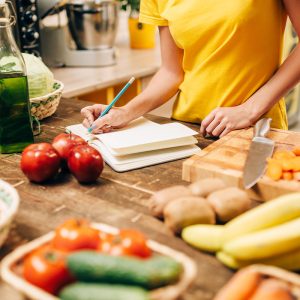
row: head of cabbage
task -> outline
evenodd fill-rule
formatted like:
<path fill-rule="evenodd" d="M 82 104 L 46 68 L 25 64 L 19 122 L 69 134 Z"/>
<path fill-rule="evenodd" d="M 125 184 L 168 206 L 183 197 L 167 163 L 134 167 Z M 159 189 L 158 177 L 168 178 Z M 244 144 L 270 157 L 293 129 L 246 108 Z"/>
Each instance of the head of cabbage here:
<path fill-rule="evenodd" d="M 22 53 L 23 58 L 25 62 L 27 73 L 28 82 L 29 88 L 29 97 L 34 98 L 44 96 L 52 92 L 54 84 L 54 78 L 53 74 L 40 58 L 30 54 Z M 11 70 L 14 71 L 20 70 L 19 61 L 18 59 L 12 56 L 5 56 L 0 61 L 0 65 L 11 65 Z"/>

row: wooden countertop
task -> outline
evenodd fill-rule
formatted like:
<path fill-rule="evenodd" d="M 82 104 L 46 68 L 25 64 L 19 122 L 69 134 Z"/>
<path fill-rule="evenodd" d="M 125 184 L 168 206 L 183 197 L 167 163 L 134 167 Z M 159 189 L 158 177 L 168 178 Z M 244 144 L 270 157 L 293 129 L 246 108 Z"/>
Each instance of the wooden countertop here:
<path fill-rule="evenodd" d="M 150 167 L 125 173 L 116 173 L 107 166 L 98 182 L 92 185 L 80 185 L 70 174 L 63 174 L 54 182 L 42 185 L 30 184 L 22 173 L 19 166 L 20 158 L 19 154 L 0 155 L 0 178 L 7 181 L 16 187 L 21 197 L 21 204 L 8 239 L 5 245 L 0 251 L 0 258 L 18 246 L 38 237 L 53 229 L 65 220 L 71 217 L 78 217 L 87 218 L 93 221 L 106 223 L 119 227 L 134 227 L 141 230 L 150 238 L 158 241 L 185 253 L 196 261 L 198 268 L 198 276 L 195 283 L 182 299 L 187 300 L 211 300 L 215 292 L 221 288 L 230 277 L 232 273 L 220 263 L 211 255 L 203 253 L 190 247 L 179 238 L 175 237 L 163 224 L 160 220 L 152 217 L 149 213 L 147 205 L 149 197 L 154 191 L 177 184 L 188 184 L 181 180 L 182 160 Z M 81 121 L 79 110 L 86 104 L 86 102 L 65 99 L 55 116 L 47 119 L 42 123 L 42 133 L 35 141 L 51 142 L 56 135 L 64 131 L 65 127 Z M 6 285 L 0 282 L 0 290 L 1 300 L 24 300 L 21 296 Z M 204 148 L 213 141 L 198 137 L 200 147 Z M 153 120 L 165 124 L 171 120 L 159 117 L 149 116 Z M 197 129 L 197 127 L 190 124 L 191 128 Z"/>
<path fill-rule="evenodd" d="M 122 42 L 122 43 L 117 44 L 117 54 L 118 56 L 116 65 L 106 67 L 84 68 L 56 68 L 52 69 L 55 79 L 62 81 L 65 86 L 63 96 L 68 98 L 75 97 L 118 84 L 129 80 L 133 76 L 137 78 L 140 78 L 152 75 L 157 71 L 160 65 L 160 53 L 159 48 L 144 50 L 136 50 L 130 49 L 126 43 Z"/>

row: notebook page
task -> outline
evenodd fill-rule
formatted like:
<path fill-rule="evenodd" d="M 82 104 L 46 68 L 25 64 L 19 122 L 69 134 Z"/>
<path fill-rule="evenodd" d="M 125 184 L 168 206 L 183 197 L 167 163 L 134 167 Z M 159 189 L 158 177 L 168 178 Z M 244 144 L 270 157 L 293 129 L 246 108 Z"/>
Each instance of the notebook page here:
<path fill-rule="evenodd" d="M 200 148 L 194 145 L 191 145 L 176 147 L 168 149 L 163 149 L 151 151 L 149 151 L 141 153 L 132 154 L 121 156 L 116 156 L 112 155 L 105 145 L 100 141 L 98 140 L 93 140 L 91 144 L 91 146 L 95 146 L 96 149 L 100 150 L 100 152 L 106 156 L 111 164 L 116 165 L 120 165 L 148 161 L 165 158 L 173 154 L 183 153 L 183 152 L 192 148 L 194 149 L 195 147 L 199 150 Z"/>
<path fill-rule="evenodd" d="M 97 137 L 108 147 L 116 151 L 131 152 L 132 154 L 132 148 L 139 146 L 143 146 L 136 152 L 148 151 L 149 150 L 148 146 L 154 143 L 159 143 L 192 136 L 199 134 L 190 128 L 179 123 L 173 123 L 160 125 L 155 123 L 157 125 L 145 126 L 139 124 L 130 128 L 126 128 L 113 132 L 107 134 L 103 134 Z"/>
<path fill-rule="evenodd" d="M 176 148 L 167 149 L 152 151 L 136 154 L 129 155 L 121 157 L 112 156 L 103 143 L 96 139 L 91 146 L 95 147 L 102 155 L 107 164 L 111 166 L 114 170 L 118 172 L 122 172 L 140 168 L 170 161 L 189 157 L 195 154 L 201 150 L 200 148 L 194 145 L 178 147 Z"/>
<path fill-rule="evenodd" d="M 179 123 L 173 123 L 161 125 L 148 120 L 144 118 L 139 118 L 129 124 L 126 128 L 103 134 L 94 135 L 94 137 L 100 140 L 109 150 L 113 155 L 118 156 L 142 152 L 168 148 L 186 145 L 196 144 L 197 140 L 191 136 L 198 134 L 197 132 Z M 82 137 L 87 140 L 89 137 L 86 128 L 79 124 L 77 125 L 69 126 L 68 129 L 72 132 Z"/>
<path fill-rule="evenodd" d="M 153 143 L 150 144 L 145 146 L 145 145 L 140 145 L 127 148 L 114 149 L 107 147 L 108 151 L 110 151 L 111 154 L 115 156 L 121 156 L 138 153 L 143 153 L 147 151 L 150 151 L 162 149 L 166 149 L 183 146 L 190 145 L 194 145 L 198 143 L 197 139 L 196 138 L 192 136 L 187 136 L 189 137 L 185 137 L 172 140 Z"/>
<path fill-rule="evenodd" d="M 123 132 L 123 135 L 126 130 L 127 134 L 127 135 L 134 136 L 136 135 L 134 134 L 140 134 L 140 132 L 148 132 L 152 130 L 157 127 L 159 128 L 161 125 L 146 119 L 144 117 L 140 117 L 129 124 L 124 129 L 114 130 L 114 132 L 111 132 L 103 134 L 97 134 L 93 135 L 95 138 L 100 139 L 103 135 L 109 136 L 113 134 L 113 133 L 122 132 Z M 65 128 L 87 140 L 91 137 L 90 133 L 89 135 L 87 129 L 81 124 L 75 124 L 77 125 L 72 125 Z"/>

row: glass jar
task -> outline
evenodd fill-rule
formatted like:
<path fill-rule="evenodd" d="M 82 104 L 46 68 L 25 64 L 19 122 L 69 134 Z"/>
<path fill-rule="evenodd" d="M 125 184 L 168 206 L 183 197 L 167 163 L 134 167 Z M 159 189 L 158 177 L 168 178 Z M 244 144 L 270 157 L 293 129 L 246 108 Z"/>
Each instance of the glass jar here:
<path fill-rule="evenodd" d="M 0 0 L 0 153 L 10 153 L 21 152 L 25 147 L 33 142 L 33 134 L 30 110 L 29 95 L 25 64 L 20 51 L 17 46 L 16 42 L 13 35 L 12 28 L 15 24 L 14 10 L 10 1 Z"/>

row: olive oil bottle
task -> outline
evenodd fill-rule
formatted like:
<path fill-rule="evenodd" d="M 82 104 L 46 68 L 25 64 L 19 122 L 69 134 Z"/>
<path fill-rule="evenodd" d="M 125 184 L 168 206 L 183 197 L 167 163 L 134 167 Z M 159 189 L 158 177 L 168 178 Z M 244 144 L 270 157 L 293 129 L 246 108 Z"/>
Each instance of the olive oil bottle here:
<path fill-rule="evenodd" d="M 10 153 L 21 152 L 25 147 L 33 142 L 33 133 L 30 112 L 28 81 L 27 81 L 25 64 L 21 54 L 17 46 L 12 33 L 12 27 L 15 23 L 15 18 L 12 13 L 13 9 L 10 1 L 0 0 L 0 153 Z"/>

